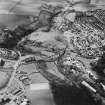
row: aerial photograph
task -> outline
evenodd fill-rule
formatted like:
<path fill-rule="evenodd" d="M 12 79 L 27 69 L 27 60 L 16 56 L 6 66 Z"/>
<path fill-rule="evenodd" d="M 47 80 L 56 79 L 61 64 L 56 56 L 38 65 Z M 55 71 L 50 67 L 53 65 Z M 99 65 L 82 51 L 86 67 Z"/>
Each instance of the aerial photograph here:
<path fill-rule="evenodd" d="M 105 105 L 105 0 L 0 0 L 0 105 Z"/>

